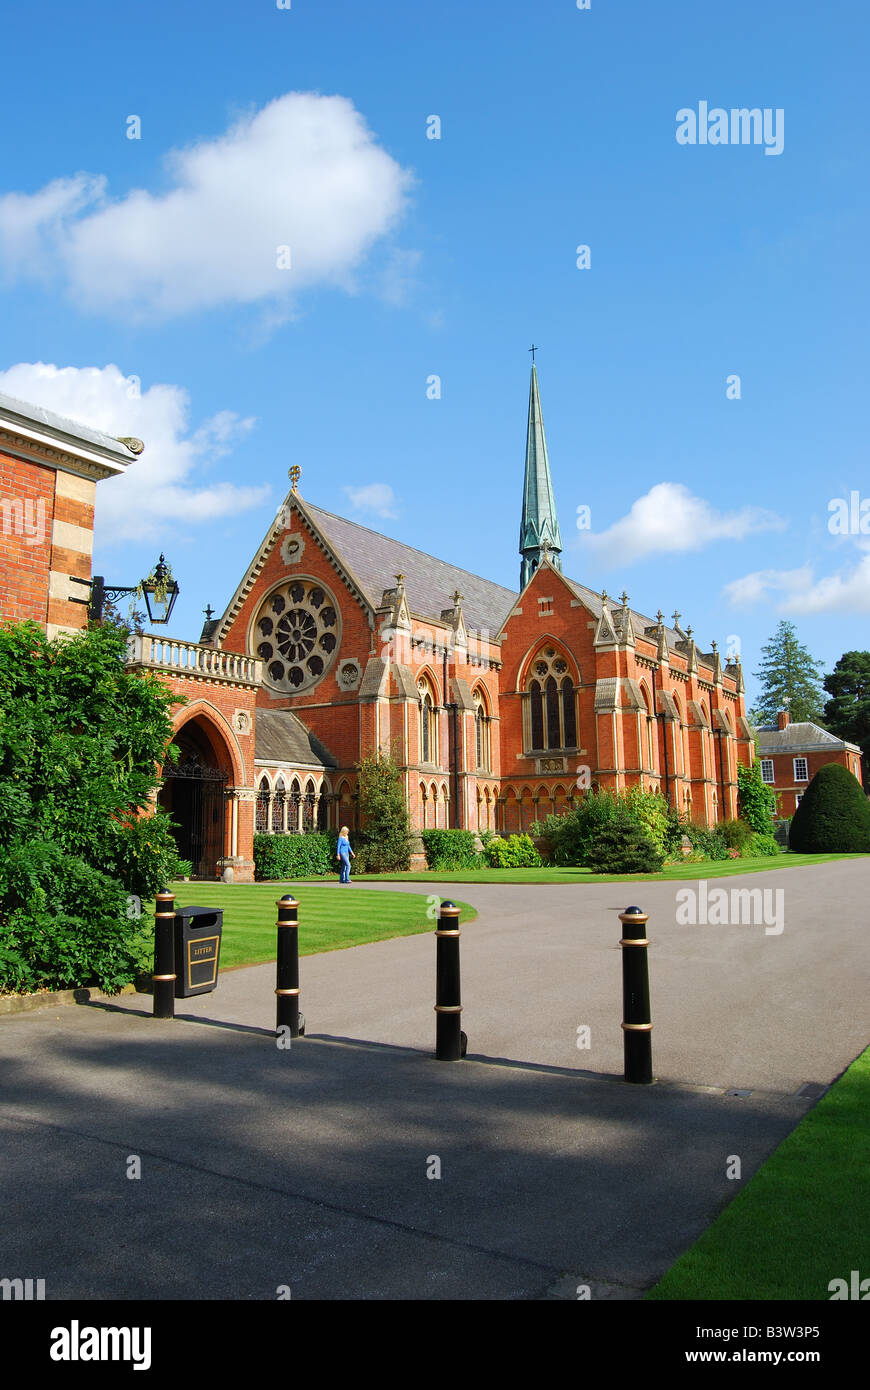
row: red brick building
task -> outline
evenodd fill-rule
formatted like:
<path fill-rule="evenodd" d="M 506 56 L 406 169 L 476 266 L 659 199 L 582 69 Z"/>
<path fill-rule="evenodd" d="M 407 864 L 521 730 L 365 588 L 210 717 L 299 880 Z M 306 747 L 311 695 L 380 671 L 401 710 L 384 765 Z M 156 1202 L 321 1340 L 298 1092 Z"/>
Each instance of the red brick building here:
<path fill-rule="evenodd" d="M 842 740 L 812 722 L 790 722 L 788 710 L 783 710 L 778 714 L 776 727 L 759 727 L 756 731 L 762 780 L 780 793 L 779 815 L 790 818 L 794 813 L 807 786 L 821 766 L 827 763 L 838 763 L 846 767 L 862 784 L 861 751 L 857 745 Z"/>
<path fill-rule="evenodd" d="M 221 616 L 206 623 L 197 643 L 146 636 L 131 639 L 132 664 L 158 672 L 188 701 L 175 716 L 180 758 L 158 797 L 180 825 L 179 847 L 202 877 L 231 870 L 237 881 L 252 878 L 254 830 L 280 833 L 356 823 L 356 761 L 381 748 L 401 765 L 412 826 L 526 831 L 534 820 L 568 809 L 590 786 L 657 789 L 692 819 L 705 824 L 736 815 L 737 764 L 752 761 L 753 735 L 746 719 L 740 664 L 723 662 L 714 643 L 704 652 L 675 612 L 670 625 L 631 606 L 627 593 L 614 600 L 565 576 L 535 367 L 530 390 L 520 545 L 519 593 L 314 506 L 293 486 Z M 84 609 L 53 612 L 80 626 Z M 82 550 L 82 576 L 90 574 L 89 551 Z"/>
<path fill-rule="evenodd" d="M 138 439 L 119 440 L 15 399 L 0 394 L 0 617 L 7 620 L 33 620 L 44 626 L 50 636 L 87 627 L 87 607 L 70 599 L 86 597 L 87 589 L 70 581 L 70 575 L 90 580 L 96 483 L 122 474 L 144 447 Z"/>

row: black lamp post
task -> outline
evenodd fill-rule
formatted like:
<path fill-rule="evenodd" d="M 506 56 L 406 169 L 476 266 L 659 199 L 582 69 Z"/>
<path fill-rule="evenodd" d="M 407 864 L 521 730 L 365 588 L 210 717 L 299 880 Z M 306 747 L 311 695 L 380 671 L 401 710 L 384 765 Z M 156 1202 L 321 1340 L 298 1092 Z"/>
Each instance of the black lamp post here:
<path fill-rule="evenodd" d="M 135 586 L 106 585 L 103 576 L 95 576 L 91 581 L 69 575 L 70 580 L 90 588 L 90 598 L 69 598 L 71 602 L 88 605 L 88 618 L 94 621 L 102 621 L 104 603 L 106 599 L 114 600 L 125 594 L 144 594 L 149 620 L 154 625 L 164 625 L 168 623 L 179 592 L 179 587 L 161 553 L 154 569 L 148 577 Z"/>

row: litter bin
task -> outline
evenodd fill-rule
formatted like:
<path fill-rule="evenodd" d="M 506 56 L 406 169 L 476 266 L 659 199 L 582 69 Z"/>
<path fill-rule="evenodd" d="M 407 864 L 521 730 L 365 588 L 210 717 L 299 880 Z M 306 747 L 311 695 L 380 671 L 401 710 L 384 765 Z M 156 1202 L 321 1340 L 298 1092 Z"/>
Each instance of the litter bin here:
<path fill-rule="evenodd" d="M 199 906 L 189 906 L 176 909 L 174 925 L 176 972 L 175 997 L 188 997 L 211 991 L 216 987 L 219 964 L 223 911 Z"/>

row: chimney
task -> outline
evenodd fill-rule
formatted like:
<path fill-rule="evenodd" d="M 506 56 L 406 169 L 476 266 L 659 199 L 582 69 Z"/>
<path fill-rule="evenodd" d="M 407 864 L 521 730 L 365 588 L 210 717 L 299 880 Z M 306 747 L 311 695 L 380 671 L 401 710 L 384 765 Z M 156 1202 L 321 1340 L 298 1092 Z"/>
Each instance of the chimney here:
<path fill-rule="evenodd" d="M 783 730 L 788 727 L 790 718 L 788 709 L 783 709 L 778 713 L 777 722 L 777 727 L 779 730 Z"/>

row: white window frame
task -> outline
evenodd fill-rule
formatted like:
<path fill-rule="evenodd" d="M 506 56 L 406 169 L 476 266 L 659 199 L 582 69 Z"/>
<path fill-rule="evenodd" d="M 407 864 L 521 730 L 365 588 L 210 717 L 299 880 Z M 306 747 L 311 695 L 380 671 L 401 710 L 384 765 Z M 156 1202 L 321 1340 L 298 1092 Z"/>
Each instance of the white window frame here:
<path fill-rule="evenodd" d="M 773 785 L 775 782 L 775 767 L 773 758 L 760 758 L 761 770 L 761 780 L 766 785 Z M 764 774 L 767 767 L 770 771 L 770 777 Z"/>
<path fill-rule="evenodd" d="M 809 782 L 808 767 L 808 759 L 804 757 L 796 757 L 793 759 L 794 779 L 795 782 Z M 798 773 L 798 763 L 803 764 L 805 771 L 805 775 L 801 777 Z"/>

